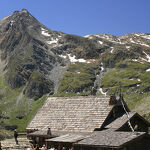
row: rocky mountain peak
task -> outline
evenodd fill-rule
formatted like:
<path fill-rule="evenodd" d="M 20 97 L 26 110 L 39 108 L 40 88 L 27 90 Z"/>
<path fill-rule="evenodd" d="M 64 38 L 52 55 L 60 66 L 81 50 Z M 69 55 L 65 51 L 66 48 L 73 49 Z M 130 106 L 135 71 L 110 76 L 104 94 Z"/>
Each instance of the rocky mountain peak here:
<path fill-rule="evenodd" d="M 24 8 L 20 11 L 14 11 L 13 14 L 20 14 L 25 13 L 30 14 L 28 10 Z"/>
<path fill-rule="evenodd" d="M 35 26 L 40 23 L 25 9 L 22 9 L 22 11 L 15 11 L 13 14 L 3 18 L 0 22 L 0 33 L 3 34 L 9 30 L 9 31 L 16 30 L 14 29 L 19 30 L 25 31 L 28 27 L 29 28 L 33 26 Z"/>
<path fill-rule="evenodd" d="M 23 7 L 22 12 L 27 13 L 29 13 L 27 9 L 24 8 Z"/>

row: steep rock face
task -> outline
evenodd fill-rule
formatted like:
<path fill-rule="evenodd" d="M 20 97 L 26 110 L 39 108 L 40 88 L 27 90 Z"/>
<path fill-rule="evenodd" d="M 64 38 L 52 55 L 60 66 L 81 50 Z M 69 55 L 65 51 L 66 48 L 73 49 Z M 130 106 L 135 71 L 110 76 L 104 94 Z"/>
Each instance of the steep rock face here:
<path fill-rule="evenodd" d="M 1 59 L 3 60 L 7 60 L 7 64 L 5 68 L 6 72 L 7 70 L 6 76 L 6 80 L 10 85 L 13 88 L 18 88 L 26 84 L 30 78 L 32 72 L 37 70 L 41 72 L 44 76 L 44 78 L 49 78 L 47 77 L 56 61 L 55 55 L 54 54 L 49 52 L 49 49 L 47 45 L 42 41 L 44 38 L 39 32 L 41 32 L 42 25 L 27 11 L 25 10 L 20 11 L 22 12 L 17 11 L 7 18 L 4 18 L 0 23 L 0 35 L 1 39 L 0 48 L 2 52 L 1 55 Z M 41 95 L 39 90 L 39 97 L 37 95 L 37 99 L 44 94 L 52 91 L 48 91 L 52 89 L 53 89 L 53 84 L 49 84 L 52 86 L 49 90 L 45 89 L 45 92 Z M 37 94 L 39 86 L 34 86 L 32 90 L 32 91 L 35 90 Z M 34 94 L 28 94 L 31 98 Z M 41 40 L 37 39 L 41 36 Z M 50 82 L 51 82 L 50 79 L 46 79 Z M 44 86 L 43 86 L 43 88 L 48 88 Z M 29 86 L 28 83 L 27 86 Z"/>
<path fill-rule="evenodd" d="M 37 99 L 47 93 L 53 94 L 54 90 L 53 86 L 54 86 L 52 81 L 49 80 L 39 72 L 36 71 L 32 73 L 29 80 L 27 84 L 28 84 L 25 90 L 24 89 L 24 93 L 29 97 L 32 98 Z"/>

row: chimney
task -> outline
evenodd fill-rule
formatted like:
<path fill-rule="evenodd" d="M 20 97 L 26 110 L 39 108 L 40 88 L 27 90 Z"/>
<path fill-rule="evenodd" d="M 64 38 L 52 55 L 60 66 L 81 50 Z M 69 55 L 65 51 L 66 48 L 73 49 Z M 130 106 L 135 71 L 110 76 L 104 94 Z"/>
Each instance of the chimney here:
<path fill-rule="evenodd" d="M 109 105 L 115 105 L 117 103 L 116 96 L 114 94 L 110 96 Z"/>

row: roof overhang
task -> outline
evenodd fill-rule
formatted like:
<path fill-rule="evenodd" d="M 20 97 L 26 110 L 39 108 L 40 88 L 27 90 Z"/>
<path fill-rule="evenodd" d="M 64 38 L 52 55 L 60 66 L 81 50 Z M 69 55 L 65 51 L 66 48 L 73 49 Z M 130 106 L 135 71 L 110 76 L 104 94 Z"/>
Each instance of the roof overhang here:
<path fill-rule="evenodd" d="M 117 129 L 118 131 L 122 129 L 128 122 L 128 120 L 131 120 L 136 117 L 140 118 L 149 128 L 150 126 L 150 124 L 147 120 L 137 113 L 135 113 L 128 119 L 127 119 L 125 123 L 120 126 L 121 127 Z"/>
<path fill-rule="evenodd" d="M 54 138 L 48 139 L 45 141 L 49 142 L 53 142 L 66 143 L 74 143 L 79 141 L 85 138 L 83 135 L 75 134 L 67 134 Z"/>

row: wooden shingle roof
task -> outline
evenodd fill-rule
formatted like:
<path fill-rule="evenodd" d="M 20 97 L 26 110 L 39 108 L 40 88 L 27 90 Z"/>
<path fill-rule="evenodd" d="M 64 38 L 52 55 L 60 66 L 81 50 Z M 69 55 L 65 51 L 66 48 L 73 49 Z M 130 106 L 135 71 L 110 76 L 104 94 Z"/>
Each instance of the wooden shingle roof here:
<path fill-rule="evenodd" d="M 132 112 L 132 114 L 130 111 L 129 116 L 129 117 L 125 114 L 119 117 L 115 120 L 106 126 L 104 127 L 107 128 L 113 128 L 118 130 L 119 129 L 126 124 L 127 124 L 128 120 L 132 120 L 132 118 L 137 117 L 139 117 L 142 121 L 143 119 L 143 123 L 144 122 L 148 125 L 146 126 L 150 126 L 150 123 L 147 121 L 141 116 L 137 113 L 136 112 Z"/>
<path fill-rule="evenodd" d="M 57 131 L 78 132 L 90 132 L 94 131 L 95 128 L 100 128 L 103 124 L 114 105 L 109 105 L 109 99 L 111 98 L 88 97 L 82 97 L 62 98 L 55 97 L 51 98 L 48 98 L 41 109 L 38 111 L 36 115 L 30 123 L 27 128 L 27 130 L 35 130 L 33 129 L 40 130 L 48 127 L 51 128 L 51 131 Z"/>
<path fill-rule="evenodd" d="M 114 128 L 118 129 L 124 125 L 124 124 L 128 122 L 128 120 L 129 120 L 137 113 L 130 113 L 129 117 L 125 114 L 119 117 L 115 120 L 106 126 L 105 128 Z"/>
<path fill-rule="evenodd" d="M 109 130 L 105 130 L 103 131 L 96 131 L 90 136 L 78 142 L 76 145 L 81 146 L 79 145 L 84 146 L 89 146 L 105 148 L 105 147 L 110 148 L 122 148 L 124 144 L 125 145 L 128 144 L 128 143 L 145 135 L 145 132 L 124 132 Z"/>
<path fill-rule="evenodd" d="M 36 131 L 27 135 L 30 137 L 33 136 L 43 137 L 50 138 L 55 137 L 53 135 L 49 134 L 47 134 L 47 130 L 40 130 Z"/>

